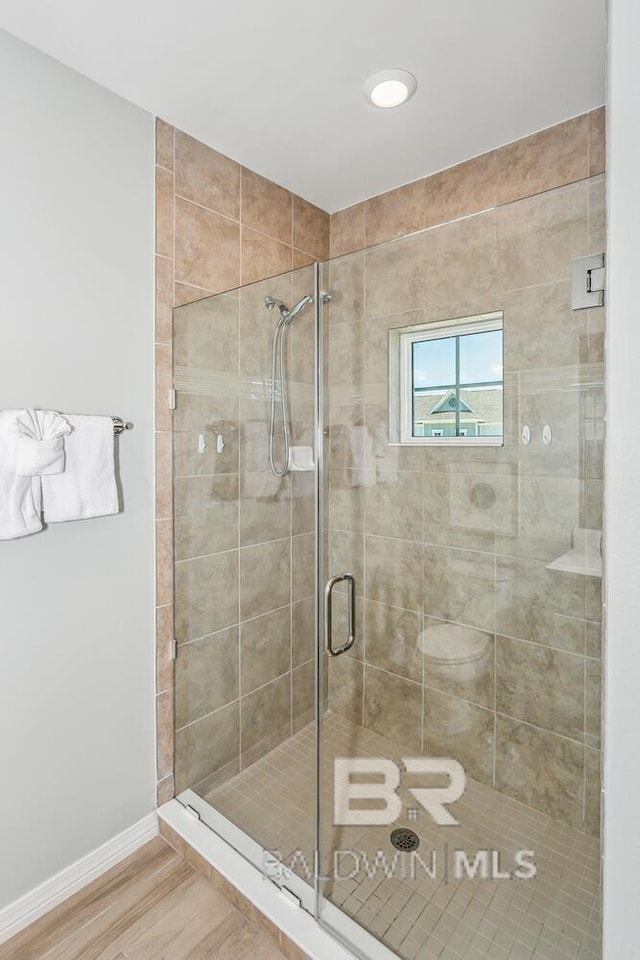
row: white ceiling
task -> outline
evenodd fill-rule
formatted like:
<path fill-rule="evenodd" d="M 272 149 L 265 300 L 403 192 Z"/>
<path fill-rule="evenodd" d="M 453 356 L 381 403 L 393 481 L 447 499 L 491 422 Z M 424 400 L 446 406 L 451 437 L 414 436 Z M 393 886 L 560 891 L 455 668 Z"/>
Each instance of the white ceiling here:
<path fill-rule="evenodd" d="M 449 166 L 603 104 L 604 100 L 605 0 L 244 0 L 0 0 L 0 26 L 265 176 L 332 211 Z M 369 75 L 387 67 L 408 68 L 418 79 L 418 91 L 412 100 L 393 111 L 378 110 L 365 102 L 361 85 Z"/>

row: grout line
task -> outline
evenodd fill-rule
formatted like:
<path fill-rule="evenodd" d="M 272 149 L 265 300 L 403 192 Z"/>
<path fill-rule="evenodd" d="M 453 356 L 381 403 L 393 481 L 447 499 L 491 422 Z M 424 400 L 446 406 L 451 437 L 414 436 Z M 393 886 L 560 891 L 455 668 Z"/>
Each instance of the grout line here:
<path fill-rule="evenodd" d="M 421 687 L 422 685 L 421 681 L 416 680 L 393 672 L 372 663 L 367 663 L 367 667 L 372 670 L 382 673 L 395 679 L 399 679 L 411 684 L 411 685 Z M 456 699 L 462 699 L 461 697 Z"/>
<path fill-rule="evenodd" d="M 269 545 L 288 542 L 290 537 L 280 537 L 272 540 L 259 541 L 255 543 L 244 545 L 240 547 L 233 547 L 223 551 L 219 551 L 214 553 L 204 554 L 194 557 L 183 558 L 176 560 L 176 564 L 182 564 L 204 559 L 209 559 L 213 557 L 222 556 L 232 553 L 241 552 L 258 548 Z M 298 536 L 306 536 L 306 534 L 302 534 Z"/>
<path fill-rule="evenodd" d="M 199 291 L 205 295 L 193 301 L 188 301 L 175 306 L 174 309 L 180 309 L 183 307 L 188 307 L 202 299 L 209 299 L 215 296 L 225 296 L 230 291 L 224 292 L 224 291 L 217 294 L 207 288 L 182 280 L 176 280 L 175 283 L 181 286 L 198 291 Z"/>
<path fill-rule="evenodd" d="M 586 746 L 585 742 L 543 727 L 530 721 L 515 717 L 509 715 L 500 711 L 496 711 L 496 716 L 508 720 L 510 720 L 518 724 L 529 727 L 537 731 L 573 744 L 582 748 Z"/>
<path fill-rule="evenodd" d="M 239 696 L 238 719 L 238 748 L 237 761 L 239 770 L 242 770 L 242 757 L 243 753 L 242 730 L 243 706 L 242 659 L 243 632 L 242 621 L 242 597 L 241 574 L 242 564 L 241 541 L 241 497 L 240 493 L 243 461 L 243 445 L 241 441 L 242 421 L 238 420 L 238 458 L 237 462 L 238 476 L 238 496 L 236 520 L 237 524 L 238 576 L 238 618 L 239 628 L 238 651 L 238 688 Z M 236 375 L 240 378 L 241 363 L 240 354 L 242 314 L 242 309 L 239 295 L 237 313 L 237 337 L 238 341 Z M 240 218 L 242 215 L 242 167 L 240 177 Z M 242 249 L 240 240 L 239 260 L 240 280 L 242 271 Z M 238 399 L 237 414 L 240 419 L 240 403 Z"/>
<path fill-rule="evenodd" d="M 191 644 L 192 644 L 217 637 L 231 630 L 240 628 L 240 621 L 233 623 L 206 634 L 186 640 L 177 641 L 180 648 L 184 648 Z"/>
<path fill-rule="evenodd" d="M 270 685 L 291 675 L 289 670 L 285 670 L 285 671 L 246 692 L 243 696 L 246 698 L 264 689 Z"/>
<path fill-rule="evenodd" d="M 238 622 L 242 623 L 248 623 L 262 618 L 263 617 L 268 616 L 276 612 L 278 612 L 292 605 L 291 603 L 287 602 L 275 608 L 267 610 L 265 613 L 259 614 L 253 617 L 246 617 Z"/>
<path fill-rule="evenodd" d="M 209 559 L 215 557 L 219 557 L 226 556 L 230 554 L 240 553 L 240 549 L 235 547 L 216 553 L 206 554 L 195 557 L 180 559 L 176 559 L 175 562 L 176 567 L 180 564 L 185 564 L 194 562 L 205 559 Z M 179 520 L 179 517 L 175 518 Z"/>
<path fill-rule="evenodd" d="M 429 682 L 425 682 L 425 689 L 432 690 L 445 696 L 478 708 L 490 713 L 495 713 L 493 706 L 490 706 L 477 700 L 472 700 L 468 698 L 452 692 L 452 691 L 435 686 Z M 386 672 L 384 668 L 376 668 Z M 402 679 L 410 679 L 403 676 Z M 394 673 L 393 676 L 400 676 Z M 512 719 L 517 720 L 514 716 Z"/>
<path fill-rule="evenodd" d="M 587 685 L 587 660 L 585 656 L 583 666 L 583 762 L 582 781 L 583 785 L 582 794 L 582 819 L 583 827 L 586 823 L 587 815 L 587 784 L 586 755 L 588 730 L 588 718 L 587 714 L 588 708 Z M 585 632 L 585 649 L 586 647 L 586 630 Z M 586 607 L 586 592 L 585 594 L 585 609 Z"/>
<path fill-rule="evenodd" d="M 513 636 L 507 633 L 496 631 L 495 635 L 496 639 L 501 638 L 509 640 L 513 642 L 520 643 L 561 654 L 582 659 L 587 659 L 594 660 L 599 662 L 599 658 L 586 658 L 585 654 L 568 650 L 517 636 Z M 575 617 L 574 620 L 581 620 L 581 617 Z"/>
<path fill-rule="evenodd" d="M 363 629 L 362 681 L 362 695 L 361 720 L 363 727 L 365 727 L 367 714 L 366 707 L 367 671 L 366 667 L 367 661 L 367 649 L 366 608 L 363 603 L 364 620 Z M 366 548 L 366 540 L 363 535 L 362 540 L 362 568 L 363 572 L 362 595 L 363 599 L 366 591 L 367 575 L 367 562 L 368 552 Z M 366 531 L 368 514 L 369 510 L 367 492 L 369 488 L 365 488 L 362 498 L 363 527 Z M 363 299 L 364 297 L 364 274 L 363 272 Z M 356 599 L 356 612 L 358 603 Z M 354 534 L 359 537 L 360 535 Z"/>
<path fill-rule="evenodd" d="M 498 610 L 498 590 L 494 590 L 494 622 L 493 645 L 493 732 L 492 759 L 492 784 L 495 789 L 496 785 L 497 773 L 497 739 L 498 735 L 497 724 L 497 695 L 498 681 L 497 658 L 498 637 L 497 632 Z M 497 583 L 497 570 L 498 566 L 497 555 L 494 555 L 494 583 Z M 494 537 L 495 535 L 495 513 L 494 515 Z"/>
<path fill-rule="evenodd" d="M 427 572 L 423 545 L 421 558 L 422 566 L 422 601 L 421 626 L 420 645 L 421 649 L 422 683 L 421 724 L 420 736 L 421 742 L 421 753 L 425 752 L 426 728 L 426 656 L 424 648 L 424 640 L 426 616 L 424 611 L 427 581 Z M 426 535 L 427 523 L 427 512 L 425 506 L 425 501 L 424 490 L 420 490 L 420 504 L 422 512 L 422 520 L 421 525 L 424 539 Z"/>
<path fill-rule="evenodd" d="M 241 221 L 228 214 L 224 214 L 193 199 L 181 194 L 176 191 L 174 195 L 176 200 L 180 200 L 221 218 L 228 222 L 241 226 Z M 236 287 L 232 287 L 231 289 L 236 289 Z"/>
<path fill-rule="evenodd" d="M 290 734 L 293 735 L 294 731 L 294 712 L 293 689 L 293 574 L 293 484 L 291 480 L 291 475 L 289 472 L 289 575 L 289 622 L 290 626 L 289 649 L 289 672 L 290 682 L 289 686 L 290 702 L 289 710 L 290 718 Z M 290 352 L 291 346 L 290 341 L 287 345 Z"/>
<path fill-rule="evenodd" d="M 424 644 L 421 644 L 422 650 L 421 662 L 422 668 L 422 693 L 421 716 L 421 753 L 424 753 L 425 749 L 426 718 L 425 714 L 426 704 L 426 656 L 424 650 Z M 421 636 L 424 636 L 424 630 L 425 616 L 423 613 L 421 617 L 422 632 Z M 423 592 L 424 590 L 424 566 L 423 568 Z"/>
<path fill-rule="evenodd" d="M 180 727 L 176 727 L 176 733 L 180 732 L 199 723 L 204 720 L 240 702 L 238 697 L 234 699 L 213 710 L 194 720 Z"/>

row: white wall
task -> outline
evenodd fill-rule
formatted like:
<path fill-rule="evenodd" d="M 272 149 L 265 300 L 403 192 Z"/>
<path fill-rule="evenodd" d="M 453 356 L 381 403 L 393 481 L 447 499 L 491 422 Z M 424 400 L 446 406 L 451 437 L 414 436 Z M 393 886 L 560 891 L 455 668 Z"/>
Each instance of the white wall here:
<path fill-rule="evenodd" d="M 70 412 L 121 415 L 136 424 L 120 443 L 125 512 L 117 517 L 57 525 L 36 536 L 0 545 L 0 908 L 142 818 L 154 808 L 154 716 L 152 410 L 153 382 L 153 117 L 5 33 L 0 32 L 0 94 L 2 125 L 0 156 L 0 407 L 37 406 Z"/>
<path fill-rule="evenodd" d="M 640 717 L 640 435 L 629 427 L 629 411 L 637 394 L 640 365 L 640 288 L 638 282 L 640 253 L 640 63 L 637 52 L 640 33 L 640 5 L 637 0 L 609 0 L 608 185 L 609 243 L 608 272 L 606 510 L 607 584 L 606 594 L 608 634 L 606 662 L 605 765 L 605 960 L 640 960 L 640 768 L 639 751 Z"/>

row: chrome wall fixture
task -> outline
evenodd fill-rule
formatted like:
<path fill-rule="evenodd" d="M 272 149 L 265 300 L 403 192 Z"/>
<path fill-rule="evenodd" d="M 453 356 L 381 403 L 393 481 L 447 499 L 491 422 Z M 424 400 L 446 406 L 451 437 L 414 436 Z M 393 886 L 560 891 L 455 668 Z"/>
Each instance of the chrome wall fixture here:
<path fill-rule="evenodd" d="M 272 341 L 270 422 L 269 429 L 269 459 L 272 472 L 279 477 L 285 476 L 289 471 L 290 436 L 289 417 L 288 386 L 286 370 L 286 356 L 285 333 L 290 324 L 305 307 L 313 302 L 313 297 L 306 295 L 290 311 L 285 304 L 269 295 L 264 298 L 265 305 L 270 311 L 276 306 L 281 313 L 273 332 Z M 280 391 L 279 409 L 282 425 L 283 453 L 282 462 L 278 463 L 274 452 L 277 414 L 276 409 L 276 386 L 278 382 Z"/>
<path fill-rule="evenodd" d="M 129 431 L 133 429 L 133 424 L 129 422 L 125 421 L 120 417 L 111 417 L 112 423 L 113 421 L 114 436 L 119 436 L 126 431 Z"/>
<path fill-rule="evenodd" d="M 290 437 L 288 385 L 285 366 L 286 362 L 285 332 L 292 322 L 306 307 L 314 302 L 314 297 L 306 294 L 290 309 L 281 301 L 267 294 L 263 300 L 268 311 L 278 307 L 280 314 L 272 335 L 270 420 L 269 427 L 269 460 L 272 472 L 279 477 L 285 476 L 290 471 Z M 283 461 L 278 463 L 274 452 L 275 444 L 276 424 L 278 409 L 282 423 Z M 329 304 L 332 298 L 328 292 L 320 291 L 320 303 Z M 276 384 L 279 384 L 279 402 L 276 401 Z"/>

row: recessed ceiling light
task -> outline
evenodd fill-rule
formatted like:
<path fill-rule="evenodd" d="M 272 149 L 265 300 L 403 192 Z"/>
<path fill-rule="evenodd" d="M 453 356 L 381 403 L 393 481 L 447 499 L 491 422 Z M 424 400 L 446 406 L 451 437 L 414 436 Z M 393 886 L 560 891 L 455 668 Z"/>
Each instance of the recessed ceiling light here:
<path fill-rule="evenodd" d="M 368 78 L 364 86 L 365 94 L 368 100 L 376 106 L 382 108 L 392 108 L 400 105 L 410 98 L 415 92 L 417 88 L 416 78 L 406 70 L 398 69 L 388 69 L 379 72 Z"/>

